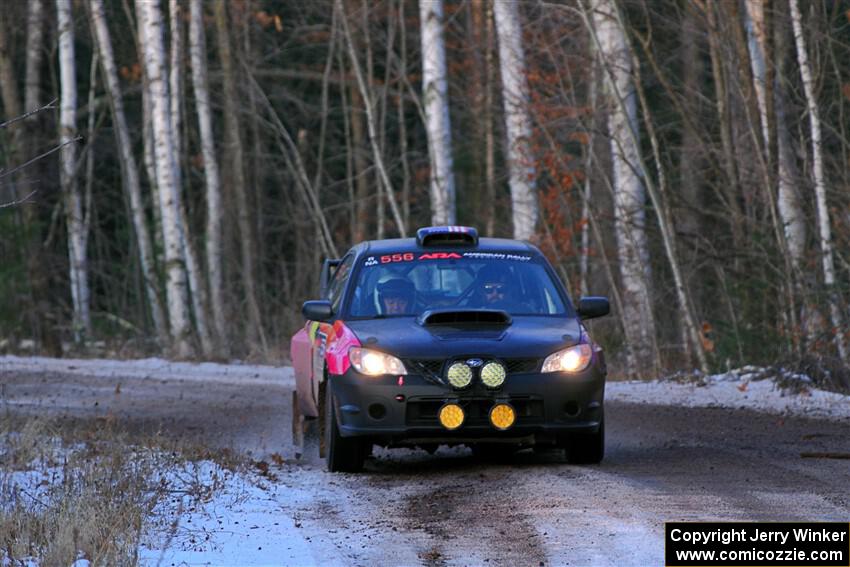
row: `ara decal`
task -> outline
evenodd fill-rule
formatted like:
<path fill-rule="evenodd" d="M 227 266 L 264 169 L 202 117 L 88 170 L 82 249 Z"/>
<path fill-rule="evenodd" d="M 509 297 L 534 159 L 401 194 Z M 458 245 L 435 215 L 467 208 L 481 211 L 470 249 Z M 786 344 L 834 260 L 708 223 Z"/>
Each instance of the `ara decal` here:
<path fill-rule="evenodd" d="M 434 252 L 430 253 L 424 253 L 419 256 L 418 260 L 424 260 L 447 259 L 461 259 L 462 257 L 460 254 L 452 252 L 451 253 L 441 252 Z"/>

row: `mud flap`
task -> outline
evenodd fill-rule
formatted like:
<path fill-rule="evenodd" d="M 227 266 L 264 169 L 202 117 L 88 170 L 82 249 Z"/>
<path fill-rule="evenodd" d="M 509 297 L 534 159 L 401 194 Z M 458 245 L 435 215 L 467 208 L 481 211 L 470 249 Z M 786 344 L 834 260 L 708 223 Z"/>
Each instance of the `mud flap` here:
<path fill-rule="evenodd" d="M 305 419 L 301 412 L 299 407 L 297 391 L 292 391 L 292 422 L 291 426 L 292 436 L 292 443 L 295 449 L 295 459 L 301 459 L 304 454 L 304 441 Z"/>
<path fill-rule="evenodd" d="M 318 435 L 318 441 L 319 455 L 320 459 L 325 459 L 327 450 L 326 443 L 326 434 L 325 403 L 325 389 L 328 387 L 326 379 L 319 384 L 319 394 L 318 417 L 313 425 Z"/>

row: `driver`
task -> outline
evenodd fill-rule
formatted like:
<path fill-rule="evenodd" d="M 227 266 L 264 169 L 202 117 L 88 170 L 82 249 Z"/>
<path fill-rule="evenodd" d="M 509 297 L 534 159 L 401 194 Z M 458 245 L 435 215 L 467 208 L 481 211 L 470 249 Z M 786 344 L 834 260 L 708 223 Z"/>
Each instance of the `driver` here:
<path fill-rule="evenodd" d="M 511 275 L 507 268 L 496 265 L 486 265 L 478 272 L 478 289 L 479 301 L 482 307 L 490 309 L 497 309 L 511 311 L 519 307 L 515 297 L 515 291 Z"/>
<path fill-rule="evenodd" d="M 415 288 L 413 284 L 406 279 L 400 278 L 394 278 L 378 284 L 378 292 L 383 315 L 405 315 L 412 314 L 414 304 Z"/>

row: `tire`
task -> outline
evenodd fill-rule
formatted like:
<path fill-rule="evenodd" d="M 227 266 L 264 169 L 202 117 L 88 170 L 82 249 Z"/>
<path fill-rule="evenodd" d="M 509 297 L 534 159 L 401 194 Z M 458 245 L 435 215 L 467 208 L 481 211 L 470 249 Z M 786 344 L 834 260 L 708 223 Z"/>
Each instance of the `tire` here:
<path fill-rule="evenodd" d="M 604 416 L 600 423 L 598 431 L 593 433 L 579 433 L 570 435 L 565 441 L 566 458 L 568 463 L 573 464 L 598 464 L 603 460 L 604 456 L 605 443 L 604 424 Z"/>
<path fill-rule="evenodd" d="M 330 384 L 325 387 L 325 425 L 324 429 L 325 439 L 325 454 L 327 470 L 331 472 L 358 472 L 362 469 L 366 454 L 366 444 L 358 437 L 342 437 L 340 434 L 335 411 L 335 402 Z"/>

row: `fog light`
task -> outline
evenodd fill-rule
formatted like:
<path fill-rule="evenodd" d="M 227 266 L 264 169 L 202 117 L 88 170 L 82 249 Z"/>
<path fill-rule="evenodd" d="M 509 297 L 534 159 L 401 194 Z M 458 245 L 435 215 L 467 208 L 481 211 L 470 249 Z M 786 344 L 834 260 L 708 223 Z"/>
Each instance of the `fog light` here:
<path fill-rule="evenodd" d="M 457 362 L 450 366 L 447 372 L 447 377 L 449 384 L 455 388 L 460 389 L 468 387 L 472 380 L 472 371 L 465 363 Z"/>
<path fill-rule="evenodd" d="M 505 382 L 506 374 L 505 368 L 499 362 L 489 362 L 481 369 L 481 380 L 488 388 L 498 388 Z"/>
<path fill-rule="evenodd" d="M 490 411 L 489 416 L 491 424 L 497 429 L 503 431 L 509 429 L 514 423 L 516 419 L 516 414 L 514 409 L 510 404 L 500 403 L 493 406 Z"/>
<path fill-rule="evenodd" d="M 448 430 L 454 430 L 460 427 L 463 423 L 465 419 L 465 414 L 463 410 L 459 405 L 452 403 L 448 403 L 441 407 L 438 414 L 438 418 L 441 424 Z"/>

